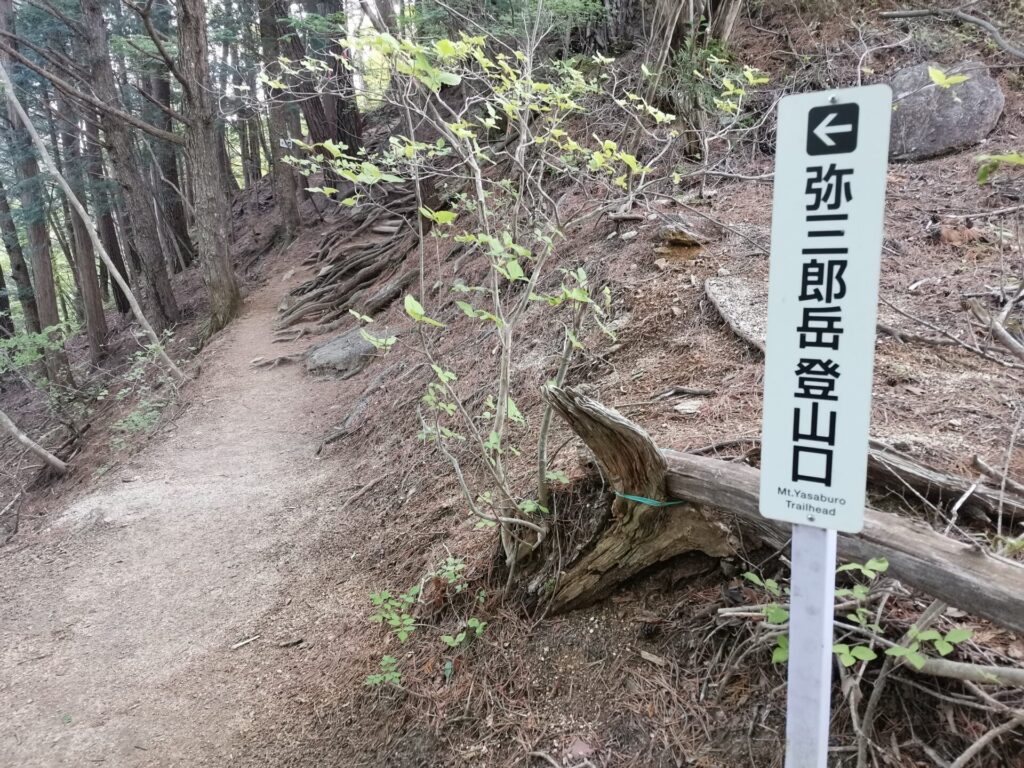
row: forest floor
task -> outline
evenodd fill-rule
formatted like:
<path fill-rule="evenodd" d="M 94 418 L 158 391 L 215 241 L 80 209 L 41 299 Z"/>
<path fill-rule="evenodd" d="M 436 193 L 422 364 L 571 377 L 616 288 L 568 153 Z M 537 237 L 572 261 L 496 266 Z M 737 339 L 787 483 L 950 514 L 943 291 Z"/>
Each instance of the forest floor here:
<path fill-rule="evenodd" d="M 97 487 L 60 514 L 52 511 L 46 528 L 22 537 L 6 555 L 0 577 L 4 606 L 0 640 L 0 766 L 227 764 L 237 732 L 245 729 L 261 694 L 261 680 L 238 674 L 239 658 L 255 648 L 294 640 L 259 622 L 299 563 L 295 554 L 315 528 L 310 522 L 320 513 L 315 500 L 330 469 L 312 455 L 332 396 L 332 383 L 308 379 L 298 367 L 280 367 L 267 373 L 249 368 L 252 357 L 286 351 L 271 343 L 270 329 L 283 287 L 279 278 L 250 296 L 244 315 L 201 353 L 202 378 L 183 392 L 188 407 L 160 436 L 103 478 Z M 233 645 L 259 635 L 248 647 Z"/>
<path fill-rule="evenodd" d="M 683 557 L 620 588 L 595 607 L 558 617 L 499 595 L 493 531 L 475 529 L 443 458 L 417 440 L 416 404 L 432 375 L 407 335 L 400 301 L 375 318 L 402 342 L 348 381 L 311 377 L 294 364 L 255 369 L 252 360 L 303 351 L 310 342 L 273 343 L 279 300 L 318 268 L 299 267 L 334 220 L 259 266 L 267 281 L 247 298 L 245 314 L 198 354 L 199 375 L 179 393 L 177 416 L 165 418 L 146 445 L 102 474 L 87 472 L 110 458 L 94 429 L 73 478 L 37 492 L 32 520 L 0 550 L 0 766 L 335 766 L 368 768 L 593 766 L 763 768 L 780 764 L 785 677 L 751 623 L 719 612 L 765 601 L 739 574 L 748 569 L 782 580 L 788 571 L 777 552 L 752 551 L 730 558 Z M 559 263 L 585 267 L 594 285 L 611 285 L 616 343 L 590 328 L 567 379 L 641 424 L 660 445 L 687 451 L 728 440 L 722 457 L 756 464 L 764 358 L 732 333 L 706 297 L 704 281 L 728 278 L 764 287 L 772 186 L 756 179 L 771 171 L 771 158 L 753 149 L 721 158 L 726 175 L 708 180 L 705 197 L 647 207 L 654 217 L 623 229 L 600 219 L 572 231 Z M 971 294 L 992 302 L 1019 264 L 1019 222 L 977 215 L 1017 203 L 975 183 L 977 147 L 939 159 L 890 166 L 881 295 L 918 321 L 883 307 L 881 319 L 902 332 L 929 335 L 919 319 L 970 340 L 974 329 L 960 301 Z M 1012 449 L 1020 416 L 1020 374 L 967 350 L 882 336 L 878 342 L 872 435 L 939 469 L 969 476 L 974 454 L 1021 477 L 1024 451 Z M 949 686 L 902 668 L 878 712 L 880 738 L 902 768 L 948 764 L 993 725 L 987 713 L 951 706 Z M 427 259 L 430 308 L 451 329 L 438 339 L 437 355 L 458 371 L 460 391 L 477 408 L 493 383 L 493 343 L 439 291 L 454 278 L 482 282 L 482 259 L 463 261 L 431 240 Z M 417 633 L 404 645 L 370 621 L 372 592 L 399 593 L 426 581 L 448 557 L 466 565 L 459 587 L 434 614 L 417 616 Z M 540 412 L 539 389 L 557 366 L 563 326 L 539 310 L 529 316 L 516 366 L 515 401 L 529 420 Z M 581 518 L 609 507 L 586 453 L 558 421 L 550 444 L 564 447 L 555 465 L 572 480 L 559 503 Z M 727 225 L 694 259 L 664 260 L 654 252 L 662 219 Z M 872 65 L 882 72 L 921 60 L 975 57 L 981 45 L 938 28 L 912 51 L 883 51 Z M 969 621 L 978 647 L 1005 666 L 1024 663 L 1024 640 L 957 610 L 943 621 Z M 1024 131 L 1024 86 L 1008 71 L 1001 74 L 1008 107 L 986 149 L 1016 148 Z M 856 724 L 837 683 L 833 722 L 835 767 L 855 765 Z M 924 596 L 899 591 L 882 624 L 897 639 L 928 604 Z M 739 43 L 764 72 L 793 57 L 752 27 Z M 902 514 L 941 523 L 940 511 L 909 494 L 878 492 L 872 501 Z M 1018 768 L 1024 744 L 1019 732 L 1008 736 L 972 768 Z M 469 612 L 488 621 L 487 633 L 454 653 L 441 642 Z M 386 653 L 399 658 L 402 687 L 363 685 Z M 349 433 L 317 455 L 317 446 L 350 413 L 359 416 Z M 570 190 L 563 204 L 573 216 L 593 204 L 584 191 Z M 711 392 L 682 402 L 658 396 L 677 385 Z M 236 224 L 255 231 L 267 217 L 257 202 Z M 515 480 L 527 488 L 534 469 L 527 444 Z M 840 62 L 850 83 L 860 54 L 852 48 Z M 789 44 L 816 51 L 816 30 Z M 841 19 L 820 39 L 845 40 Z M 967 533 L 988 529 L 968 518 Z"/>

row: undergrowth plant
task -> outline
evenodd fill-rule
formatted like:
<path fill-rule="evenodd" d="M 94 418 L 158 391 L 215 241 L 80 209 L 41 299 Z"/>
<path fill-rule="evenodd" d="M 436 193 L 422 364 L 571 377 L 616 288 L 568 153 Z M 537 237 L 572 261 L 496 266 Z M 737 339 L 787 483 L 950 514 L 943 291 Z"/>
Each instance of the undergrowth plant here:
<path fill-rule="evenodd" d="M 307 174 L 322 169 L 353 186 L 343 206 L 375 205 L 389 185 L 412 185 L 417 192 L 422 270 L 429 242 L 437 253 L 455 247 L 486 262 L 484 280 L 472 283 L 457 275 L 435 299 L 421 290 L 404 298 L 404 311 L 416 324 L 416 344 L 429 362 L 432 375 L 419 406 L 419 440 L 436 447 L 452 466 L 470 512 L 481 526 L 497 528 L 511 579 L 517 567 L 545 538 L 550 522 L 550 484 L 565 478 L 548 466 L 546 447 L 551 409 L 531 421 L 514 400 L 524 385 L 515 379 L 513 363 L 525 323 L 541 313 L 547 326 L 562 326 L 563 343 L 551 383 L 562 385 L 573 355 L 584 347 L 584 330 L 591 325 L 614 337 L 610 329 L 611 295 L 606 286 L 594 284 L 584 267 L 559 268 L 552 256 L 574 223 L 557 202 L 557 188 L 571 181 L 603 197 L 602 210 L 628 209 L 644 190 L 667 179 L 670 171 L 658 164 L 671 145 L 673 116 L 656 109 L 638 94 L 622 90 L 607 57 L 540 63 L 536 48 L 547 29 L 536 26 L 519 51 L 498 40 L 466 35 L 425 42 L 379 33 L 342 41 L 359 58 L 387 62 L 392 78 L 382 100 L 399 93 L 394 103 L 419 130 L 393 135 L 386 149 L 373 155 L 352 153 L 332 142 L 303 147 L 307 157 L 296 161 Z M 461 313 L 487 330 L 498 353 L 482 403 L 461 392 L 458 371 L 442 351 L 453 311 Z M 611 104 L 628 130 L 609 138 L 587 130 L 587 103 Z M 510 469 L 530 449 L 535 450 L 536 480 L 532 488 L 516 487 Z M 364 336 L 383 352 L 393 347 L 397 338 L 374 333 L 370 318 L 355 311 Z M 636 135 L 647 156 L 643 159 L 625 141 Z M 320 187 L 314 191 L 336 196 L 336 188 Z M 472 461 L 474 472 L 464 471 L 465 461 Z M 463 98 L 451 98 L 452 89 L 458 89 Z M 286 65 L 299 71 L 301 62 Z"/>
<path fill-rule="evenodd" d="M 946 657 L 959 645 L 972 637 L 971 629 L 957 627 L 944 633 L 931 629 L 924 629 L 912 624 L 904 638 L 893 641 L 885 637 L 879 609 L 873 615 L 871 608 L 878 578 L 888 570 L 889 564 L 885 558 L 873 558 L 864 563 L 848 563 L 836 568 L 837 575 L 845 573 L 855 577 L 851 586 L 835 589 L 836 609 L 844 621 L 837 619 L 845 641 L 833 644 L 833 652 L 842 666 L 848 668 L 860 662 L 874 662 L 879 656 L 873 646 L 885 646 L 884 655 L 905 661 L 917 669 L 923 668 L 926 662 L 925 650 L 931 650 Z M 753 572 L 745 572 L 742 577 L 763 590 L 772 601 L 759 605 L 764 623 L 772 632 L 771 636 L 774 641 L 771 658 L 773 664 L 783 664 L 789 659 L 789 640 L 785 632 L 789 619 L 788 605 L 780 603 L 789 593 L 789 589 L 780 585 L 776 580 L 764 578 Z"/>
<path fill-rule="evenodd" d="M 467 567 L 464 559 L 450 555 L 425 577 L 423 581 L 436 580 L 443 585 L 442 604 L 434 609 L 450 608 L 459 613 L 455 631 L 450 634 L 440 634 L 438 638 L 444 653 L 457 654 L 485 634 L 488 622 L 472 614 L 486 600 L 486 591 L 480 590 L 469 602 L 469 613 L 466 613 L 465 598 L 455 601 L 469 588 L 465 574 Z M 369 618 L 371 622 L 383 625 L 397 643 L 404 645 L 423 624 L 418 623 L 415 616 L 422 593 L 422 586 L 418 584 L 397 595 L 385 590 L 371 594 L 370 601 L 374 609 Z M 379 671 L 368 675 L 365 679 L 366 686 L 375 687 L 387 684 L 401 686 L 402 677 L 397 658 L 392 655 L 383 655 L 379 663 Z M 454 665 L 450 657 L 445 661 L 444 671 L 446 682 L 454 673 Z"/>

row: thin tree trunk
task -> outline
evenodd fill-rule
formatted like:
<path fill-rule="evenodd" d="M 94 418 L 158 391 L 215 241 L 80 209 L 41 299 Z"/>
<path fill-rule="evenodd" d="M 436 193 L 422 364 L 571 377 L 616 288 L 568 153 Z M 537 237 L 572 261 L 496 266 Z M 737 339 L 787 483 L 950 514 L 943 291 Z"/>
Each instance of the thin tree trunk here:
<path fill-rule="evenodd" d="M 184 265 L 189 267 L 196 258 L 195 248 L 189 230 L 182 193 L 183 189 L 178 166 L 178 147 L 168 142 L 152 141 L 152 147 L 156 156 L 160 181 L 157 188 L 165 219 L 171 231 Z M 170 74 L 166 65 L 160 62 L 156 73 L 151 76 L 150 86 L 154 100 L 168 109 L 172 107 L 172 91 Z M 155 30 L 169 38 L 172 31 L 172 6 L 170 0 L 154 0 L 150 16 Z M 167 110 L 156 109 L 154 113 L 154 125 L 168 133 L 173 133 L 172 117 Z"/>
<path fill-rule="evenodd" d="M 96 270 L 96 258 L 86 220 L 72 212 L 71 220 L 75 243 L 76 272 L 84 310 L 91 361 L 97 365 L 106 354 L 106 341 L 108 332 Z M 81 200 L 85 200 L 85 185 L 82 173 L 78 126 L 78 117 L 72 105 L 65 95 L 58 93 L 57 99 L 60 121 L 61 143 L 64 150 L 64 174 L 72 191 Z"/>
<path fill-rule="evenodd" d="M 9 338 L 15 336 L 15 327 L 11 310 L 10 297 L 6 280 L 1 268 L 0 271 L 0 337 Z"/>
<path fill-rule="evenodd" d="M 185 266 L 190 266 L 195 258 L 195 247 L 189 234 L 184 205 L 181 195 L 181 182 L 178 171 L 177 152 L 176 147 L 165 142 L 153 141 L 153 147 L 157 160 L 158 172 L 160 176 L 159 195 L 165 218 L 181 253 Z M 151 82 L 152 95 L 160 103 L 167 107 L 171 106 L 171 84 L 165 72 L 152 77 Z M 161 129 L 171 132 L 173 127 L 171 116 L 162 110 L 157 110 L 155 114 L 155 122 Z"/>
<path fill-rule="evenodd" d="M 154 326 L 160 331 L 179 320 L 180 314 L 174 297 L 157 234 L 157 224 L 151 208 L 152 192 L 144 178 L 135 145 L 127 125 L 105 111 L 101 118 L 112 168 L 124 191 L 134 240 L 139 252 L 142 271 L 146 282 L 149 314 Z M 82 0 L 81 4 L 87 40 L 86 49 L 94 94 L 102 101 L 113 106 L 119 106 L 119 100 L 108 51 L 107 33 L 101 0 Z"/>
<path fill-rule="evenodd" d="M 230 231 L 228 202 L 224 195 L 223 167 L 218 156 L 224 145 L 220 139 L 211 95 L 205 8 L 202 0 L 177 0 L 180 50 L 179 63 L 185 84 L 183 98 L 185 116 L 189 123 L 185 131 L 185 148 L 195 199 L 197 248 L 210 301 L 210 334 L 220 330 L 235 317 L 241 306 L 241 296 L 230 258 L 228 243 Z"/>
<path fill-rule="evenodd" d="M 0 179 L 0 235 L 11 264 L 12 277 L 17 289 L 17 298 L 22 307 L 26 331 L 30 333 L 39 333 L 41 329 L 33 288 L 15 224 L 12 217 L 6 189 Z"/>
<path fill-rule="evenodd" d="M 121 278 L 127 282 L 129 278 L 124 261 L 113 215 L 113 202 L 106 187 L 108 183 L 103 169 L 102 148 L 99 142 L 99 129 L 95 120 L 86 120 L 86 154 L 90 191 L 101 240 Z M 101 275 L 101 281 L 105 286 L 108 279 L 113 285 L 113 294 L 116 308 L 122 316 L 130 312 L 130 305 L 118 282 L 106 270 Z M 107 270 L 106 264 L 102 263 L 100 268 Z"/>
<path fill-rule="evenodd" d="M 14 438 L 22 445 L 41 459 L 58 475 L 62 476 L 67 474 L 68 469 L 65 463 L 27 436 L 4 412 L 0 410 L 0 427 Z"/>
<path fill-rule="evenodd" d="M 28 252 L 32 270 L 39 321 L 43 331 L 60 325 L 52 267 L 51 247 L 45 212 L 45 197 L 38 166 L 26 129 L 21 125 L 14 108 L 15 95 L 12 89 L 7 95 L 14 160 L 19 182 L 22 213 L 26 223 Z M 70 384 L 72 379 L 64 349 L 48 350 L 44 357 L 48 379 L 53 383 Z M 0 0 L 0 31 L 15 36 L 13 0 Z M 9 56 L 0 56 L 0 64 L 9 65 Z"/>
<path fill-rule="evenodd" d="M 269 89 L 267 98 L 269 118 L 268 123 L 270 160 L 275 201 L 289 242 L 294 239 L 301 224 L 296 196 L 296 186 L 294 168 L 283 160 L 284 150 L 280 144 L 287 143 L 289 133 L 287 115 L 287 108 L 283 102 L 283 92 L 277 89 Z M 280 51 L 278 43 L 280 32 L 278 21 L 274 15 L 273 0 L 259 0 L 259 23 L 264 62 L 272 74 L 277 74 Z"/>

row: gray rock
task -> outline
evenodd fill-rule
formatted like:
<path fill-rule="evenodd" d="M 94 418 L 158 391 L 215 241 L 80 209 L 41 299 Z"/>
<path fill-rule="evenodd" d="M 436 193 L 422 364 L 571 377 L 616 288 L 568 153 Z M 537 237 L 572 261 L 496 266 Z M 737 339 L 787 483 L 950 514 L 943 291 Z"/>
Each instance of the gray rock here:
<path fill-rule="evenodd" d="M 989 74 L 985 65 L 975 62 L 965 62 L 949 68 L 927 63 L 900 70 L 892 79 L 894 103 L 891 132 L 890 155 L 894 160 L 917 160 L 932 157 L 979 143 L 993 130 L 1004 108 L 1005 98 L 1000 86 Z M 941 69 L 948 75 L 968 74 L 969 80 L 945 88 L 934 84 L 928 72 L 929 65 Z"/>
<path fill-rule="evenodd" d="M 757 350 L 764 351 L 767 325 L 767 281 L 754 281 L 748 278 L 726 276 L 709 278 L 705 282 L 705 294 L 726 323 L 735 334 Z"/>
<path fill-rule="evenodd" d="M 376 348 L 361 336 L 360 328 L 356 327 L 338 336 L 310 347 L 306 354 L 306 370 L 312 372 L 326 372 L 340 374 L 341 379 L 346 379 L 359 373 L 366 367 L 376 354 Z"/>
<path fill-rule="evenodd" d="M 718 313 L 735 335 L 754 348 L 764 352 L 766 343 L 768 291 L 767 280 L 738 276 L 720 276 L 708 278 L 704 285 L 705 294 Z M 880 325 L 897 332 L 916 333 L 916 329 L 905 326 L 905 319 L 884 305 L 879 307 L 878 318 Z"/>

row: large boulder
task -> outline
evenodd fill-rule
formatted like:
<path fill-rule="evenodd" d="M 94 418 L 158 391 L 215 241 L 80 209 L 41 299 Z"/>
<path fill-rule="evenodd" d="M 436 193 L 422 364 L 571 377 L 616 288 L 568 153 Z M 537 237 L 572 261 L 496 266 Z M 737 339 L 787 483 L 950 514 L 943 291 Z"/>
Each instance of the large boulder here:
<path fill-rule="evenodd" d="M 308 371 L 339 374 L 343 380 L 360 373 L 376 355 L 376 349 L 372 344 L 363 338 L 359 326 L 340 335 L 311 347 L 306 353 L 306 367 Z"/>
<path fill-rule="evenodd" d="M 891 129 L 890 157 L 900 160 L 918 160 L 936 156 L 981 142 L 993 130 L 1004 108 L 1005 98 L 1000 86 L 989 74 L 986 66 L 977 62 L 964 62 L 949 69 L 927 63 L 900 70 L 892 79 L 894 106 Z M 930 76 L 929 67 L 940 69 L 948 77 L 967 75 L 966 81 L 943 87 L 935 83 Z"/>

